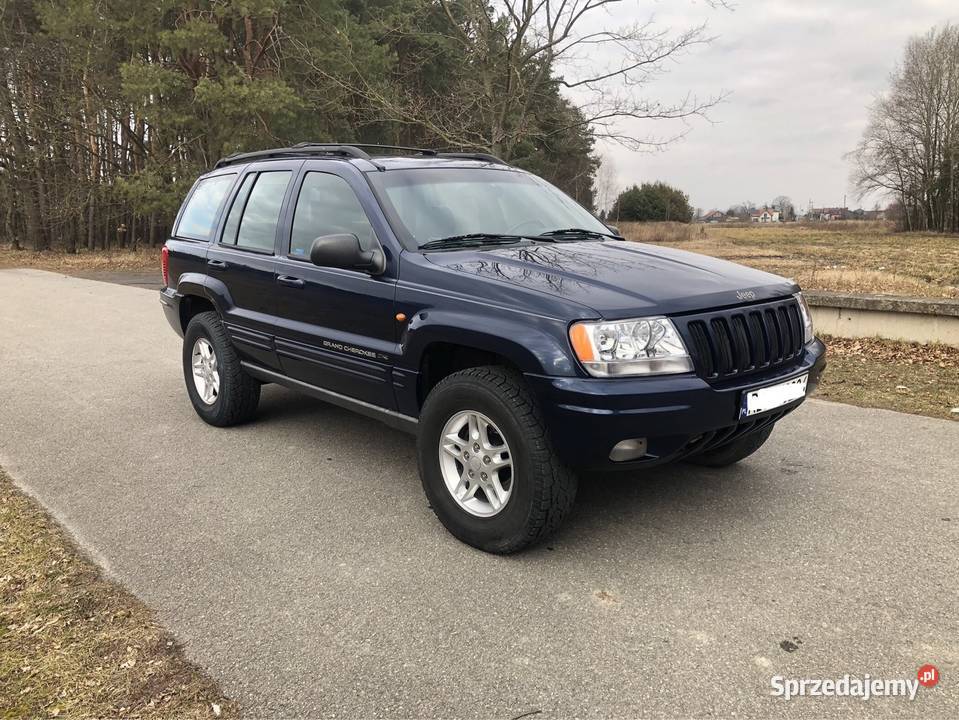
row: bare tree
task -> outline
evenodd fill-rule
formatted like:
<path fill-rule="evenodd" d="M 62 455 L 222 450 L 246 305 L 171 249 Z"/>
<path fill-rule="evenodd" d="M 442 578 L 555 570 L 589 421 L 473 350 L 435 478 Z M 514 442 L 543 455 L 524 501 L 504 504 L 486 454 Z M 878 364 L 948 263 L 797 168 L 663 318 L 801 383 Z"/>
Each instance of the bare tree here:
<path fill-rule="evenodd" d="M 513 157 L 520 142 L 546 142 L 576 126 L 589 127 L 595 137 L 607 138 L 635 150 L 666 145 L 685 132 L 662 137 L 623 128 L 625 120 L 684 120 L 703 115 L 724 97 L 724 92 L 704 98 L 687 95 L 672 103 L 645 96 L 643 91 L 665 68 L 692 48 L 710 40 L 704 23 L 676 31 L 658 26 L 652 19 L 615 27 L 607 26 L 616 13 L 637 5 L 626 0 L 437 0 L 456 50 L 469 61 L 457 67 L 458 76 L 450 79 L 446 95 L 420 94 L 414 86 L 400 94 L 383 92 L 378 78 L 366 77 L 355 66 L 350 73 L 332 72 L 324 58 L 315 58 L 312 64 L 316 72 L 345 91 L 365 98 L 373 112 L 383 119 L 419 125 L 449 145 L 481 146 L 506 158 Z M 578 112 L 540 136 L 531 135 L 529 119 L 543 98 L 561 92 L 574 95 Z M 308 57 L 312 51 L 306 43 L 299 43 L 299 51 Z M 723 0 L 707 0 L 711 6 L 725 6 Z M 402 34 L 411 30 L 392 27 L 391 33 Z"/>
<path fill-rule="evenodd" d="M 900 205 L 899 220 L 906 230 L 927 229 L 952 232 L 959 232 L 959 189 L 956 176 L 959 172 L 959 26 L 948 25 L 908 42 L 902 64 L 892 73 L 890 92 L 876 100 L 870 110 L 870 122 L 858 146 L 850 155 L 854 163 L 853 178 L 861 197 L 874 193 L 894 197 Z"/>
<path fill-rule="evenodd" d="M 780 211 L 780 216 L 783 221 L 790 221 L 795 219 L 795 211 L 793 202 L 789 196 L 781 195 L 773 199 L 771 207 Z"/>
<path fill-rule="evenodd" d="M 608 156 L 604 156 L 597 171 L 595 181 L 597 206 L 600 210 L 608 212 L 613 205 L 618 194 L 617 187 L 616 169 L 612 158 Z"/>

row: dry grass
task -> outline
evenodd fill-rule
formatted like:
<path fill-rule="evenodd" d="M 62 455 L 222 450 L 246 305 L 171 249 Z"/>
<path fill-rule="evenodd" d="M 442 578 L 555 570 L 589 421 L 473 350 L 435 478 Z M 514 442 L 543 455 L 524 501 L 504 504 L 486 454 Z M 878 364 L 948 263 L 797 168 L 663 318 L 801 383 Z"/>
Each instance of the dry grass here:
<path fill-rule="evenodd" d="M 929 416 L 959 420 L 959 348 L 941 345 L 924 345 L 874 339 L 850 339 L 830 337 L 824 339 L 828 346 L 828 364 L 816 393 L 820 398 L 867 407 L 876 407 Z"/>
<path fill-rule="evenodd" d="M 74 254 L 56 251 L 37 253 L 25 250 L 16 251 L 7 246 L 0 246 L 0 268 L 22 267 L 56 271 L 68 274 L 72 271 L 89 270 L 154 270 L 159 272 L 160 262 L 160 248 L 150 248 L 131 250 L 88 251 L 84 250 Z"/>
<path fill-rule="evenodd" d="M 620 223 L 619 228 L 629 240 L 662 244 L 729 260 L 796 279 L 804 288 L 845 292 L 865 292 L 942 298 L 959 298 L 959 236 L 916 233 L 894 233 L 887 223 L 847 221 L 843 222 L 808 224 L 743 224 L 685 225 L 674 223 Z"/>
<path fill-rule="evenodd" d="M 0 471 L 0 688 L 0 709 L 4 718 L 79 717 L 194 718 L 237 717 L 237 704 L 224 698 L 214 682 L 188 661 L 170 634 L 158 625 L 151 611 L 116 584 L 103 578 L 93 564 L 78 553 L 60 528 L 37 505 L 14 488 L 11 481 Z"/>
<path fill-rule="evenodd" d="M 713 225 L 691 225 L 676 223 L 622 223 L 618 226 L 627 238 L 634 241 L 663 244 L 730 260 L 796 279 L 804 288 L 848 292 L 870 292 L 931 297 L 959 298 L 959 237 L 918 233 L 894 233 L 888 223 L 848 221 L 810 224 L 770 224 L 728 223 Z M 74 255 L 58 252 L 36 253 L 0 246 L 0 267 L 30 267 L 67 273 L 91 270 L 159 270 L 159 249 L 151 249 L 80 252 Z"/>
<path fill-rule="evenodd" d="M 668 244 L 692 242 L 699 238 L 704 231 L 705 226 L 671 222 L 651 222 L 647 223 L 629 222 L 620 222 L 616 226 L 624 237 L 635 242 Z"/>

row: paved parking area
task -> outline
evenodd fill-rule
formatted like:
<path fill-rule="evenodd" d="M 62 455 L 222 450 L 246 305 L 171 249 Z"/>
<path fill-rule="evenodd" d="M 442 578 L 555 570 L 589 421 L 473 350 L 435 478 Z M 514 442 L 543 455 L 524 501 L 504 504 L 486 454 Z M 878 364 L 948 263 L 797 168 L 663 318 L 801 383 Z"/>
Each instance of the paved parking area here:
<path fill-rule="evenodd" d="M 251 716 L 512 718 L 538 709 L 540 717 L 955 717 L 959 706 L 959 423 L 812 401 L 781 423 L 768 446 L 740 466 L 720 472 L 684 466 L 584 484 L 572 522 L 548 544 L 518 556 L 493 558 L 449 537 L 428 509 L 417 478 L 412 439 L 375 422 L 272 386 L 265 389 L 258 422 L 226 431 L 207 427 L 194 415 L 183 388 L 178 339 L 165 324 L 155 292 L 35 271 L 0 270 L 0 465 L 53 512 L 104 567 L 149 604 Z M 938 665 L 943 679 L 935 689 L 920 688 L 915 702 L 901 699 L 773 698 L 770 677 L 840 677 L 845 674 L 911 679 L 924 662 Z"/>

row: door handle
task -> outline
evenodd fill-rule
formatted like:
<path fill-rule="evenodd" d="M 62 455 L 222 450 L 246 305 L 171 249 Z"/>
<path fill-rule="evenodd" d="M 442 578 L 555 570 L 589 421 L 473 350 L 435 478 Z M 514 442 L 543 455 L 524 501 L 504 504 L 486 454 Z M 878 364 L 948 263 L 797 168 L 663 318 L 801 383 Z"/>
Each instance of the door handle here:
<path fill-rule="evenodd" d="M 301 288 L 305 286 L 305 280 L 286 275 L 277 276 L 277 282 L 283 285 L 296 288 Z"/>
<path fill-rule="evenodd" d="M 219 269 L 225 269 L 229 266 L 225 261 L 219 260 L 211 259 L 207 261 L 207 265 L 212 268 Z"/>

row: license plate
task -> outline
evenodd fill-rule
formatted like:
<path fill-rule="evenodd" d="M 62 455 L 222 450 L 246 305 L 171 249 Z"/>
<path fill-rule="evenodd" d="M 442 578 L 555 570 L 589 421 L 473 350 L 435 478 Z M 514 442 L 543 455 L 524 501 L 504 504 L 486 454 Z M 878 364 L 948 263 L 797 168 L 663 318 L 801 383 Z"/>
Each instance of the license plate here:
<path fill-rule="evenodd" d="M 808 375 L 804 375 L 785 382 L 755 390 L 744 392 L 742 400 L 740 418 L 748 417 L 775 409 L 790 403 L 805 396 L 808 379 Z"/>

